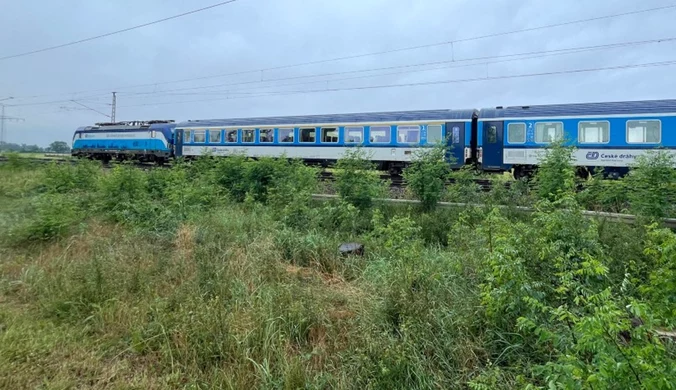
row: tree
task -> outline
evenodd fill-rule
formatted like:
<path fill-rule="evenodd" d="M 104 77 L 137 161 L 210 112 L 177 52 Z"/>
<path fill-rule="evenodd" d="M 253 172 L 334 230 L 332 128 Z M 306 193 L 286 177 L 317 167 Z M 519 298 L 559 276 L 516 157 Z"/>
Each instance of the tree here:
<path fill-rule="evenodd" d="M 71 149 L 69 145 L 66 142 L 62 141 L 53 141 L 48 148 L 48 150 L 54 153 L 69 153 Z"/>

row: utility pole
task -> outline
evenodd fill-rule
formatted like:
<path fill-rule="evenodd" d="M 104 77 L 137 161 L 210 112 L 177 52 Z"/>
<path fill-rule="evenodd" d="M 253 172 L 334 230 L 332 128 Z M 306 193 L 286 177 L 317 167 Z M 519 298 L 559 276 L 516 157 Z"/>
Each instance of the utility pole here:
<path fill-rule="evenodd" d="M 0 121 L 0 144 L 4 143 L 5 141 L 5 121 L 21 121 L 25 120 L 22 118 L 10 117 L 5 115 L 5 105 L 0 103 L 1 108 Z M 9 99 L 1 99 L 4 100 L 8 100 L 12 98 L 7 98 Z"/>
<path fill-rule="evenodd" d="M 116 119 L 115 120 L 116 114 L 116 92 L 112 92 L 113 96 L 112 103 L 112 110 L 110 118 L 112 123 L 115 123 Z"/>

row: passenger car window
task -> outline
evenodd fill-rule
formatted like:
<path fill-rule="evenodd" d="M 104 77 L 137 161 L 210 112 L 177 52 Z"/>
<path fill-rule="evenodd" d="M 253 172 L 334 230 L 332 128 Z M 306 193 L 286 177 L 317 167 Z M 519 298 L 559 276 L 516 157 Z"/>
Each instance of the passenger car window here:
<path fill-rule="evenodd" d="M 580 122 L 579 125 L 578 142 L 582 144 L 589 143 L 608 143 L 610 134 L 610 123 L 606 121 L 599 122 Z"/>
<path fill-rule="evenodd" d="M 253 143 L 255 139 L 255 131 L 252 129 L 245 129 L 247 130 L 242 130 L 242 142 L 247 143 Z"/>
<path fill-rule="evenodd" d="M 643 120 L 641 121 L 636 120 L 627 122 L 627 143 L 661 143 L 661 122 L 658 120 Z"/>
<path fill-rule="evenodd" d="M 236 143 L 238 139 L 238 130 L 227 130 L 226 133 L 226 142 L 229 143 Z"/>
<path fill-rule="evenodd" d="M 300 130 L 300 142 L 304 142 L 311 143 L 315 142 L 316 138 L 316 129 L 314 128 L 303 128 L 301 129 Z"/>
<path fill-rule="evenodd" d="M 212 143 L 220 143 L 221 141 L 221 131 L 219 130 L 209 130 L 209 142 Z"/>
<path fill-rule="evenodd" d="M 190 143 L 191 141 L 191 137 L 192 131 L 190 130 L 185 130 L 184 133 L 184 143 Z"/>
<path fill-rule="evenodd" d="M 326 143 L 337 143 L 338 141 L 338 133 L 337 128 L 322 128 L 321 131 L 322 137 L 321 142 Z"/>
<path fill-rule="evenodd" d="M 260 129 L 259 132 L 259 142 L 264 143 L 270 143 L 274 141 L 274 134 L 273 129 Z"/>
<path fill-rule="evenodd" d="M 427 143 L 430 144 L 435 144 L 439 143 L 442 139 L 442 126 L 440 125 L 430 125 L 429 127 L 428 125 L 427 138 Z"/>
<path fill-rule="evenodd" d="M 205 143 L 206 141 L 206 131 L 204 130 L 196 130 L 198 131 L 194 131 L 194 136 L 193 138 L 195 143 Z"/>
<path fill-rule="evenodd" d="M 494 144 L 497 143 L 497 127 L 495 126 L 490 126 L 487 130 L 486 139 L 486 143 L 490 144 Z"/>
<path fill-rule="evenodd" d="M 559 122 L 547 123 L 549 122 L 536 122 L 535 143 L 549 143 L 558 141 L 563 140 L 563 123 Z"/>
<path fill-rule="evenodd" d="M 279 129 L 279 136 L 280 142 L 285 143 L 290 143 L 294 142 L 294 129 Z"/>
<path fill-rule="evenodd" d="M 508 143 L 525 143 L 526 139 L 526 127 L 525 123 L 510 123 L 508 126 Z"/>
<path fill-rule="evenodd" d="M 362 127 L 346 127 L 345 130 L 346 137 L 345 138 L 345 142 L 350 143 L 362 143 L 363 141 L 363 134 L 364 128 Z"/>
<path fill-rule="evenodd" d="M 419 143 L 420 139 L 420 126 L 397 126 L 397 139 L 399 143 Z"/>
<path fill-rule="evenodd" d="M 370 131 L 370 143 L 387 143 L 391 142 L 391 130 L 390 126 L 371 126 Z"/>

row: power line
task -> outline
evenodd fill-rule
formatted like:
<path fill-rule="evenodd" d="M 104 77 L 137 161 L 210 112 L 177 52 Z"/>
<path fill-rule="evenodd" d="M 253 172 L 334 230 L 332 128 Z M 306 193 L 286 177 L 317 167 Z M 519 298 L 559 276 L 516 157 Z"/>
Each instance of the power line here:
<path fill-rule="evenodd" d="M 102 112 L 92 108 L 75 100 L 70 100 L 70 101 L 79 105 L 89 110 L 100 114 L 109 118 L 111 118 L 111 116 Z"/>
<path fill-rule="evenodd" d="M 234 72 L 168 81 L 131 85 L 123 87 L 91 90 L 57 94 L 26 97 L 27 98 L 34 98 L 48 96 L 55 96 L 67 94 L 74 94 L 89 93 L 103 91 L 107 94 L 111 89 L 120 90 L 144 87 L 151 87 L 159 85 L 179 83 L 231 76 L 264 72 L 274 70 L 285 69 L 304 66 L 366 57 L 420 49 L 453 44 L 457 43 L 515 34 L 571 25 L 613 18 L 676 8 L 676 4 L 652 8 L 590 18 L 545 25 L 534 27 L 490 34 L 440 42 L 381 51 L 325 59 L 278 66 L 245 71 Z"/>
<path fill-rule="evenodd" d="M 137 107 L 202 102 L 218 101 L 247 98 L 252 97 L 264 97 L 288 95 L 331 92 L 379 89 L 448 84 L 499 80 L 506 79 L 513 79 L 539 77 L 569 74 L 574 74 L 615 70 L 667 66 L 676 65 L 676 60 L 667 61 L 628 65 L 621 65 L 617 66 L 557 71 L 501 76 L 490 76 L 464 79 L 442 80 L 400 84 L 389 84 L 383 85 L 320 89 L 310 90 L 269 92 L 254 96 L 233 97 L 213 99 L 206 99 L 181 101 L 150 103 L 123 106 L 126 107 Z"/>
<path fill-rule="evenodd" d="M 407 69 L 426 66 L 446 65 L 427 69 L 418 69 L 395 72 L 381 73 L 359 76 L 325 80 L 316 80 L 299 83 L 290 83 L 229 90 L 195 92 L 191 93 L 184 93 L 183 95 L 216 93 L 221 94 L 235 94 L 262 88 L 275 88 L 329 82 L 335 82 L 374 77 L 378 77 L 453 68 L 482 66 L 500 63 L 537 59 L 552 56 L 574 54 L 591 51 L 619 48 L 655 43 L 671 42 L 676 41 L 676 37 L 667 37 L 649 40 L 624 42 L 617 43 L 576 47 L 519 53 L 495 55 L 489 55 L 457 60 L 438 61 L 367 69 L 309 75 L 296 76 L 273 79 L 220 84 L 164 90 L 149 92 L 137 92 L 128 94 L 129 98 L 160 94 L 169 95 L 181 95 L 180 93 L 170 93 L 174 92 L 243 85 L 321 77 L 399 69 Z M 71 100 L 56 100 L 54 101 L 17 104 L 12 106 L 25 106 L 46 105 L 66 102 Z M 468 62 L 503 58 L 502 60 L 478 62 L 464 64 Z M 84 97 L 77 100 L 83 101 Z"/>
<path fill-rule="evenodd" d="M 198 9 L 186 12 L 150 22 L 103 34 L 66 43 L 26 52 L 2 57 L 0 57 L 0 61 L 21 57 L 57 49 L 74 45 L 102 38 L 122 33 L 160 23 L 211 9 L 235 2 L 236 0 L 230 0 L 222 2 Z"/>

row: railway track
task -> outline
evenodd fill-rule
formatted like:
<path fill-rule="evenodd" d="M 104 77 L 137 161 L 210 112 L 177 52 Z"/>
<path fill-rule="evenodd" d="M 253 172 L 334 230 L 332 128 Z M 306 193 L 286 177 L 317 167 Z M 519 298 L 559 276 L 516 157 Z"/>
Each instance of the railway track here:
<path fill-rule="evenodd" d="M 384 181 L 389 181 L 390 187 L 395 188 L 405 188 L 407 185 L 406 181 L 404 177 L 400 175 L 393 175 L 385 173 L 380 174 L 380 179 Z M 472 179 L 473 183 L 480 187 L 482 191 L 490 191 L 493 185 L 493 181 L 489 179 L 485 178 L 475 178 L 477 179 Z M 325 171 L 321 171 L 319 176 L 320 180 L 325 181 L 335 181 L 335 176 L 334 178 L 333 172 Z M 447 181 L 447 185 L 451 185 L 456 183 L 456 179 L 451 179 Z M 511 183 L 508 182 L 504 184 L 508 189 Z"/>

